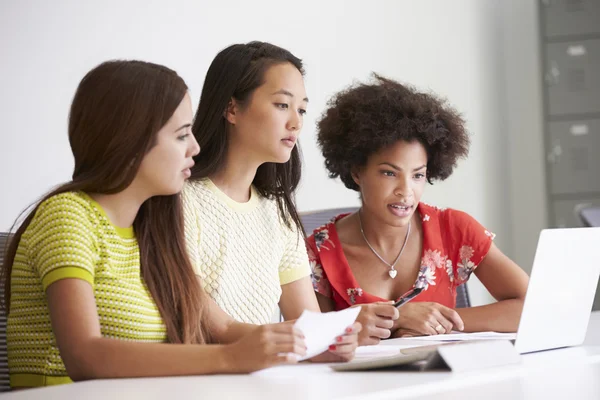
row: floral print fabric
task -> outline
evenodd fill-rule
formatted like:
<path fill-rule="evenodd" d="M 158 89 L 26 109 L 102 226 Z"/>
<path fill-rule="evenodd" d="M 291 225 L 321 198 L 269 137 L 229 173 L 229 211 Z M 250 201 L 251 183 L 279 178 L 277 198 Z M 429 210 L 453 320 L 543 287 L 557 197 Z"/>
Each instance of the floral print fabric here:
<path fill-rule="evenodd" d="M 455 307 L 456 287 L 466 282 L 472 273 L 488 253 L 495 235 L 486 229 L 467 213 L 451 209 L 442 209 L 421 203 L 417 207 L 423 222 L 423 250 L 420 269 L 413 286 L 425 289 L 414 301 L 428 301 L 437 302 L 451 308 Z M 307 240 L 307 247 L 314 291 L 334 300 L 337 311 L 353 305 L 387 300 L 364 292 L 352 273 L 344 254 L 342 246 L 337 235 L 335 222 L 349 214 L 344 214 L 336 217 L 326 224 L 316 229 Z"/>

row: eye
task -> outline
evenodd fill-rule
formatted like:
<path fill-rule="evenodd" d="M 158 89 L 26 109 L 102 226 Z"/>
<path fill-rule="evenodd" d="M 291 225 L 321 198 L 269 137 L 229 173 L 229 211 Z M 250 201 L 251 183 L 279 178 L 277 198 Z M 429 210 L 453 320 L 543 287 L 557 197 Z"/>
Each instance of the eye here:
<path fill-rule="evenodd" d="M 307 112 L 305 109 L 299 109 L 298 111 L 300 115 L 304 116 Z"/>
<path fill-rule="evenodd" d="M 289 107 L 287 103 L 275 103 L 275 105 L 277 108 L 284 109 L 288 109 L 288 107 Z"/>
<path fill-rule="evenodd" d="M 388 170 L 383 170 L 382 169 L 381 174 L 388 177 L 394 177 L 395 175 L 396 174 L 392 171 Z"/>
<path fill-rule="evenodd" d="M 415 179 L 420 180 L 425 178 L 425 174 L 423 173 L 418 173 L 414 175 Z"/>
<path fill-rule="evenodd" d="M 177 137 L 177 139 L 181 141 L 185 141 L 185 139 L 189 136 L 191 135 L 188 133 L 185 134 L 183 134 Z"/>

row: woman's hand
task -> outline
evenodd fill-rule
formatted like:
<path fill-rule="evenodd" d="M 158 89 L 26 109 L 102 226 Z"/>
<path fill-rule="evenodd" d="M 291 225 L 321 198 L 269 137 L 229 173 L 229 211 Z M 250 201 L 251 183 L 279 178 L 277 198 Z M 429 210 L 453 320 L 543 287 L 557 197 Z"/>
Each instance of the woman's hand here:
<path fill-rule="evenodd" d="M 300 330 L 294 327 L 293 321 L 281 323 L 257 326 L 251 333 L 243 337 L 238 341 L 224 347 L 224 356 L 228 371 L 234 373 L 247 373 L 277 365 L 297 363 L 298 358 L 306 354 L 306 346 L 304 340 L 304 336 Z"/>
<path fill-rule="evenodd" d="M 352 326 L 348 327 L 343 335 L 337 337 L 335 344 L 330 345 L 329 350 L 321 354 L 310 359 L 313 362 L 346 362 L 352 360 L 354 357 L 356 348 L 358 347 L 358 338 L 362 328 L 361 324 L 358 322 L 354 322 Z"/>
<path fill-rule="evenodd" d="M 362 330 L 359 335 L 358 342 L 360 346 L 369 345 L 376 345 L 383 339 L 391 337 L 391 330 L 394 325 L 394 322 L 399 316 L 398 310 L 394 307 L 392 302 L 377 302 L 379 303 L 361 304 L 361 310 L 357 320 L 362 326 Z"/>
<path fill-rule="evenodd" d="M 456 311 L 435 302 L 414 302 L 406 304 L 400 308 L 400 315 L 396 323 L 397 330 L 394 334 L 394 337 L 411 336 L 433 335 L 450 333 L 453 330 L 463 331 L 464 327 L 464 323 Z"/>

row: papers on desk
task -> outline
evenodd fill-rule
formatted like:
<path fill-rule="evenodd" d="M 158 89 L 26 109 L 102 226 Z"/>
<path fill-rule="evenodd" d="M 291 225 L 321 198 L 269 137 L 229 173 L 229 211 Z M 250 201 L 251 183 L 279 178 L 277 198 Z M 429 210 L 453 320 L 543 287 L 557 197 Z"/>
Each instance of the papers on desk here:
<path fill-rule="evenodd" d="M 409 340 L 413 341 L 415 340 L 431 342 L 443 342 L 466 341 L 496 340 L 511 340 L 516 339 L 516 333 L 508 333 L 486 332 L 462 333 L 453 331 L 452 333 L 448 334 L 425 336 L 402 338 L 402 340 Z"/>
<path fill-rule="evenodd" d="M 352 325 L 355 321 L 361 309 L 360 307 L 355 307 L 336 312 L 317 313 L 305 310 L 294 325 L 304 333 L 307 350 L 306 355 L 298 360 L 300 361 L 311 358 L 327 350 L 330 344 L 335 344 L 335 337 L 345 334 L 345 329 Z"/>

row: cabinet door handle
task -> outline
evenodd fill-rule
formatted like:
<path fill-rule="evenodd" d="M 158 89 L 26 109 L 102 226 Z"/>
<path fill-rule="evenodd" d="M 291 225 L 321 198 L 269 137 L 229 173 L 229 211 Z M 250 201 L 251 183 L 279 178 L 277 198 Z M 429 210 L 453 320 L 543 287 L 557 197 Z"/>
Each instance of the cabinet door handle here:
<path fill-rule="evenodd" d="M 559 83 L 560 71 L 558 67 L 558 63 L 554 61 L 550 61 L 550 69 L 546 72 L 545 76 L 546 84 L 549 86 L 553 86 Z"/>

